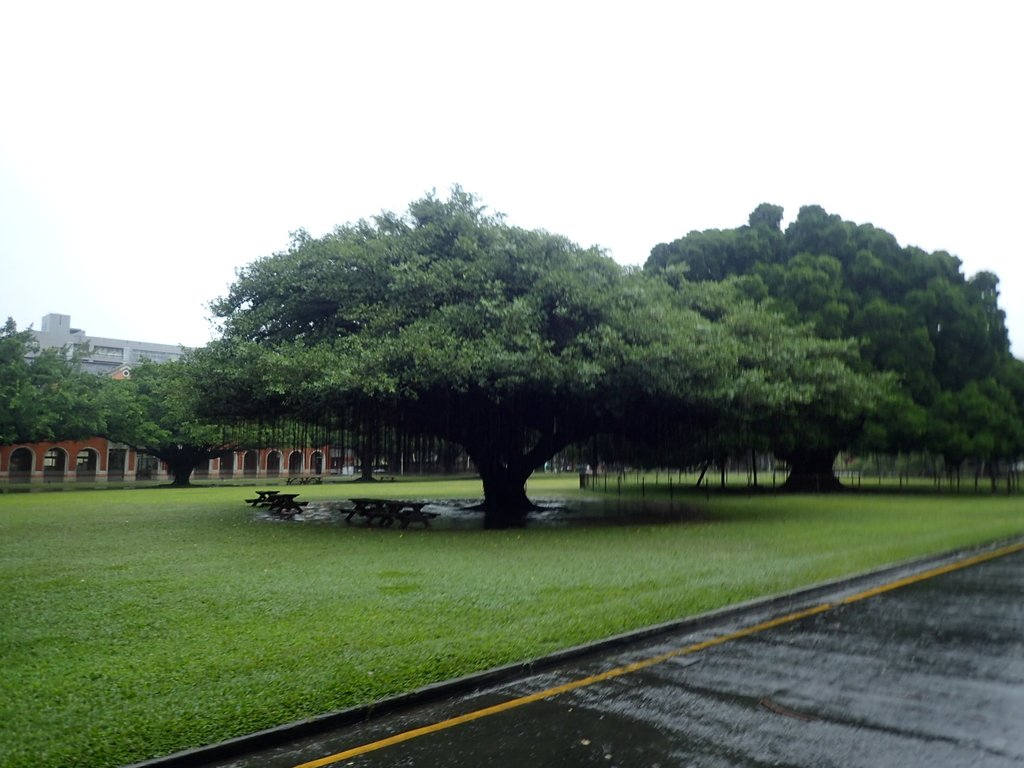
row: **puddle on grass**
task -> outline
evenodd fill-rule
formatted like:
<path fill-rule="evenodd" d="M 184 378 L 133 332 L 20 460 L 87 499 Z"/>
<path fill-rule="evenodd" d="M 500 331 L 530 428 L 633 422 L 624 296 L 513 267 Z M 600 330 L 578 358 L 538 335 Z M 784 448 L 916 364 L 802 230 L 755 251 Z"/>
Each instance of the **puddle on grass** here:
<path fill-rule="evenodd" d="M 526 515 L 521 524 L 513 527 L 532 528 L 601 527 L 648 525 L 701 522 L 709 519 L 706 512 L 694 506 L 677 502 L 654 502 L 601 499 L 570 499 L 550 497 L 530 499 L 538 508 Z M 489 527 L 485 513 L 474 507 L 480 503 L 480 499 L 454 499 L 450 500 L 430 500 L 422 511 L 438 515 L 431 520 L 430 528 L 438 530 L 482 530 Z M 338 524 L 356 527 L 366 527 L 365 519 L 357 516 L 347 523 L 346 519 L 352 506 L 347 500 L 329 501 L 309 501 L 303 512 L 288 519 L 260 510 L 255 513 L 255 519 L 286 523 L 317 524 Z M 406 530 L 424 530 L 424 525 L 414 522 Z M 390 527 L 398 530 L 397 524 Z"/>

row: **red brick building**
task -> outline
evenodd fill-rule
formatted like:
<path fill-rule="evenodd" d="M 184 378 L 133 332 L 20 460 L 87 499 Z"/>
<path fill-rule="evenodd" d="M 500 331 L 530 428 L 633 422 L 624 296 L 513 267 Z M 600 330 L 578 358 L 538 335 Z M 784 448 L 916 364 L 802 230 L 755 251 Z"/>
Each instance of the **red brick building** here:
<path fill-rule="evenodd" d="M 134 482 L 140 480 L 169 481 L 166 465 L 154 458 L 138 452 L 129 446 L 94 437 L 85 440 L 46 442 L 0 446 L 0 483 L 16 484 L 54 482 Z M 295 476 L 351 475 L 355 464 L 352 453 L 328 446 L 303 448 L 268 448 L 233 451 L 223 458 L 212 460 L 194 471 L 193 480 L 205 480 L 247 478 L 256 479 Z"/>

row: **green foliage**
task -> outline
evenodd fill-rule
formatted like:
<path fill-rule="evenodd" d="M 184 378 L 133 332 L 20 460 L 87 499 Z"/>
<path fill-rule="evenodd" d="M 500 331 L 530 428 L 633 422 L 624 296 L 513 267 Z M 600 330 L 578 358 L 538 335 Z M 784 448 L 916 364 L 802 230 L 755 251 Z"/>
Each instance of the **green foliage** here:
<path fill-rule="evenodd" d="M 96 434 L 103 428 L 103 414 L 96 397 L 95 377 L 81 371 L 73 351 L 52 348 L 38 352 L 28 331 L 18 331 L 14 322 L 9 317 L 0 332 L 0 443 L 10 443 L 83 438 Z"/>
<path fill-rule="evenodd" d="M 99 398 L 105 417 L 105 426 L 98 432 L 111 439 L 128 444 L 167 463 L 176 484 L 186 485 L 194 468 L 240 445 L 251 447 L 260 443 L 253 435 L 229 430 L 222 426 L 199 418 L 197 403 L 204 397 L 203 384 L 197 377 L 200 371 L 182 360 L 158 364 L 145 361 L 133 368 L 131 377 L 124 380 L 98 379 Z"/>
<path fill-rule="evenodd" d="M 751 216 L 748 225 L 733 230 L 698 232 L 654 248 L 644 269 L 671 279 L 678 269 L 697 280 L 721 281 L 733 279 L 749 296 L 768 300 L 793 322 L 809 324 L 822 339 L 855 339 L 859 348 L 850 364 L 861 371 L 886 373 L 897 389 L 877 393 L 873 406 L 859 413 L 836 400 L 818 400 L 784 425 L 776 424 L 774 446 L 781 456 L 794 460 L 793 445 L 815 449 L 828 472 L 827 454 L 858 444 L 876 451 L 934 450 L 956 464 L 968 457 L 987 462 L 1020 456 L 1020 395 L 1001 389 L 996 381 L 1011 359 L 1003 311 L 998 306 L 998 277 L 986 271 L 966 280 L 959 260 L 943 252 L 929 254 L 915 247 L 901 248 L 893 236 L 868 224 L 856 225 L 815 206 L 803 207 L 784 233 L 780 231 L 781 209 L 761 205 Z M 1001 436 L 994 427 L 997 412 L 1004 425 Z M 742 245 L 754 241 L 766 243 L 760 250 Z"/>
<path fill-rule="evenodd" d="M 320 239 L 297 233 L 289 250 L 251 263 L 213 310 L 223 319 L 223 339 L 194 356 L 215 399 L 207 402 L 212 416 L 253 419 L 257 414 L 283 414 L 313 420 L 340 418 L 363 423 L 386 421 L 412 433 L 432 434 L 464 447 L 484 477 L 488 502 L 526 503 L 520 488 L 530 473 L 566 446 L 602 432 L 652 433 L 669 413 L 677 423 L 754 410 L 773 413 L 812 399 L 821 382 L 855 377 L 843 361 L 843 349 L 814 340 L 806 331 L 787 328 L 781 315 L 761 312 L 731 288 L 712 297 L 670 289 L 663 281 L 621 267 L 595 249 L 583 249 L 560 236 L 508 226 L 457 187 L 445 201 L 432 195 L 411 204 L 406 218 L 390 214 L 338 228 Z M 780 242 L 762 223 L 739 247 L 744 254 L 774 249 Z"/>

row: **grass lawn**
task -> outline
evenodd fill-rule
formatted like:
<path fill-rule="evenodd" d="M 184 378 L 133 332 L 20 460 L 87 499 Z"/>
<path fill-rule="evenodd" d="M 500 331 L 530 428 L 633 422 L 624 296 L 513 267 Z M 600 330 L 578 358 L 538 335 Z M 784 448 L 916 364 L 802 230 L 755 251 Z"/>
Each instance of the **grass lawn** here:
<path fill-rule="evenodd" d="M 693 495 L 673 500 L 700 508 L 699 523 L 490 531 L 399 530 L 258 520 L 243 502 L 250 488 L 218 488 L 83 491 L 0 495 L 0 767 L 115 766 L 372 700 L 426 684 L 616 633 L 912 557 L 1024 534 L 1024 497 L 855 494 L 827 497 Z M 347 487 L 329 484 L 295 489 L 303 498 L 388 497 L 473 498 L 481 495 L 476 481 L 434 481 Z M 576 475 L 532 480 L 530 494 L 576 496 Z"/>

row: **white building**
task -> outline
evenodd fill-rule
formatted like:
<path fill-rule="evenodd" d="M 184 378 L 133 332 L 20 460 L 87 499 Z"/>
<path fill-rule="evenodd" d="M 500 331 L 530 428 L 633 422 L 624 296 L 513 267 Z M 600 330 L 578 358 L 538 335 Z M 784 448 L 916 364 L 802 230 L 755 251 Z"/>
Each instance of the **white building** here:
<path fill-rule="evenodd" d="M 43 316 L 40 330 L 32 332 L 40 349 L 54 348 L 81 349 L 84 354 L 82 361 L 83 370 L 100 374 L 112 374 L 120 368 L 127 368 L 130 372 L 130 366 L 146 359 L 156 362 L 164 362 L 180 358 L 186 352 L 182 346 L 88 336 L 84 330 L 72 328 L 70 316 L 52 313 Z"/>

